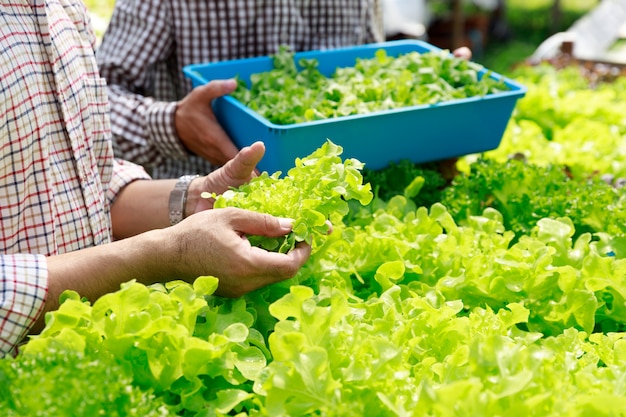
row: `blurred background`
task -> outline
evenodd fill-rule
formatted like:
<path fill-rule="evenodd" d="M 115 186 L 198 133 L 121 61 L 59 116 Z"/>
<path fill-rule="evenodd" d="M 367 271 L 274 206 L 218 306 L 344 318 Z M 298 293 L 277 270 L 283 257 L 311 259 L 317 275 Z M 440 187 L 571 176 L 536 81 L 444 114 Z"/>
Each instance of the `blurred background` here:
<path fill-rule="evenodd" d="M 449 49 L 462 45 L 470 46 L 474 52 L 474 60 L 497 72 L 505 74 L 514 66 L 532 55 L 542 43 L 553 35 L 567 30 L 577 21 L 589 13 L 603 1 L 607 2 L 612 0 L 383 0 L 385 15 L 385 25 L 389 38 L 417 38 L 425 40 L 440 47 Z M 84 0 L 92 15 L 93 25 L 99 37 L 103 35 L 114 7 L 115 0 Z M 626 3 L 626 0 L 617 0 L 616 2 Z"/>

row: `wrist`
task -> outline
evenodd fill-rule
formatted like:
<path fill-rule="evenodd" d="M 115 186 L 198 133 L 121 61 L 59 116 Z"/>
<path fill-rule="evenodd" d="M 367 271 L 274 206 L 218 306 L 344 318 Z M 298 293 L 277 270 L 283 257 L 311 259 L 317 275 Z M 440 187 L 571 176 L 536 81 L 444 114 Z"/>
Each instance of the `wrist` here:
<path fill-rule="evenodd" d="M 148 108 L 146 116 L 146 129 L 148 135 L 160 154 L 176 159 L 184 159 L 188 157 L 188 152 L 186 147 L 179 138 L 176 121 L 177 102 L 154 102 Z"/>
<path fill-rule="evenodd" d="M 183 255 L 177 234 L 170 230 L 166 229 L 155 229 L 146 232 L 127 240 L 119 242 L 124 242 L 130 246 L 125 250 L 119 250 L 118 253 L 124 253 L 129 258 L 125 261 L 119 259 L 119 264 L 123 265 L 125 264 L 131 269 L 125 276 L 132 276 L 142 283 L 148 285 L 158 282 L 163 282 L 174 279 L 183 279 L 183 276 L 179 273 L 180 267 L 184 264 L 181 260 Z"/>
<path fill-rule="evenodd" d="M 179 242 L 178 235 L 166 229 L 156 229 L 142 234 L 139 242 L 135 242 L 139 248 L 139 254 L 136 254 L 135 259 L 141 259 L 140 264 L 144 273 L 141 277 L 140 281 L 147 285 L 157 282 L 162 282 L 176 278 L 177 279 L 181 278 L 178 272 L 181 262 L 182 255 Z"/>
<path fill-rule="evenodd" d="M 184 175 L 179 178 L 176 183 L 174 188 L 170 193 L 168 205 L 170 225 L 174 225 L 180 222 L 189 214 L 188 207 L 188 201 L 190 198 L 190 188 L 193 181 L 199 177 L 198 175 Z"/>
<path fill-rule="evenodd" d="M 205 181 L 207 177 L 201 177 L 196 180 L 192 181 L 189 186 L 185 211 L 190 215 L 199 211 L 206 209 L 206 208 L 202 203 L 199 207 L 199 203 L 206 201 L 206 198 L 201 197 L 202 193 L 206 191 Z"/>

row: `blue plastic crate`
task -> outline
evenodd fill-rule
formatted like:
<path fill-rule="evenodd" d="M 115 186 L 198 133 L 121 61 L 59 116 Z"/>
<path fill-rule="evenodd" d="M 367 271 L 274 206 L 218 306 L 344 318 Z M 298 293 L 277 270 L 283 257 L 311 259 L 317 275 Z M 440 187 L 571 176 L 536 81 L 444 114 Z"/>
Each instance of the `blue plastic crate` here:
<path fill-rule="evenodd" d="M 285 173 L 294 166 L 295 158 L 307 156 L 318 148 L 328 139 L 344 148 L 342 158 L 356 158 L 372 169 L 382 169 L 390 163 L 406 159 L 419 163 L 447 159 L 494 149 L 498 147 L 516 103 L 527 91 L 524 86 L 498 74 L 490 73 L 491 77 L 504 80 L 510 91 L 429 105 L 422 105 L 288 125 L 279 125 L 272 123 L 231 96 L 227 96 L 214 100 L 213 106 L 216 116 L 233 141 L 240 148 L 259 140 L 265 143 L 266 153 L 257 168 L 270 173 L 277 171 Z M 422 53 L 440 49 L 421 40 L 401 40 L 332 50 L 299 52 L 295 54 L 296 63 L 302 58 L 319 60 L 318 68 L 322 74 L 330 77 L 337 67 L 350 67 L 355 65 L 357 58 L 373 58 L 377 50 L 384 49 L 390 57 L 416 51 Z M 272 57 L 260 57 L 185 66 L 184 72 L 194 86 L 205 84 L 214 79 L 227 79 L 237 76 L 250 85 L 250 75 L 273 69 Z"/>

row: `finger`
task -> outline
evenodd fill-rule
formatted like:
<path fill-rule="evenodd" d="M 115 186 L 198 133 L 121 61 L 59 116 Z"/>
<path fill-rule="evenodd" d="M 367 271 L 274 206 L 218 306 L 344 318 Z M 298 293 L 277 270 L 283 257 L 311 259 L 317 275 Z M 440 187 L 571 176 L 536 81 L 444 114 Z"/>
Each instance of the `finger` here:
<path fill-rule="evenodd" d="M 243 148 L 239 151 L 236 156 L 224 165 L 223 171 L 226 176 L 235 179 L 244 180 L 250 178 L 256 170 L 256 166 L 263 157 L 265 152 L 265 147 L 263 142 L 256 142 L 251 145 Z"/>
<path fill-rule="evenodd" d="M 472 56 L 472 51 L 467 47 L 465 45 L 454 50 L 453 53 L 456 57 L 468 60 L 470 60 Z"/>
<path fill-rule="evenodd" d="M 218 295 L 228 297 L 239 297 L 245 294 L 272 283 L 279 282 L 294 277 L 309 258 L 311 254 L 311 246 L 306 244 L 300 243 L 293 250 L 286 254 L 271 252 L 266 251 L 257 247 L 250 247 L 247 255 L 243 263 L 247 265 L 255 271 L 253 280 L 249 274 L 245 274 L 241 277 L 233 279 L 220 279 L 216 293 Z"/>
<path fill-rule="evenodd" d="M 259 269 L 261 275 L 266 276 L 270 282 L 276 282 L 293 277 L 306 262 L 310 257 L 312 250 L 312 246 L 303 242 L 299 242 L 291 251 L 286 254 L 275 252 L 270 252 L 257 247 L 251 247 L 249 259 L 252 261 L 254 266 Z"/>
<path fill-rule="evenodd" d="M 292 262 L 296 264 L 298 269 L 304 265 L 309 258 L 312 252 L 312 246 L 304 242 L 298 242 L 295 246 L 286 256 L 290 257 Z"/>
<path fill-rule="evenodd" d="M 291 232 L 293 224 L 293 220 L 289 219 L 276 217 L 268 214 L 259 213 L 247 210 L 239 209 L 231 209 L 234 215 L 231 221 L 232 226 L 240 233 L 247 235 L 252 235 L 272 237 L 276 237 L 283 236 Z"/>
<path fill-rule="evenodd" d="M 223 166 L 204 177 L 203 186 L 202 190 L 213 192 L 220 194 L 231 188 L 240 186 L 249 181 L 256 176 L 256 165 L 264 155 L 265 148 L 262 142 L 257 142 L 249 146 L 242 148 L 233 158 L 225 162 Z"/>
<path fill-rule="evenodd" d="M 327 235 L 328 235 L 332 234 L 333 230 L 333 226 L 329 219 L 325 221 L 327 222 L 325 222 L 328 227 Z"/>
<path fill-rule="evenodd" d="M 232 93 L 237 87 L 237 83 L 235 79 L 228 79 L 226 80 L 213 80 L 206 84 L 196 88 L 199 89 L 198 95 L 198 99 L 208 102 L 216 98 Z"/>

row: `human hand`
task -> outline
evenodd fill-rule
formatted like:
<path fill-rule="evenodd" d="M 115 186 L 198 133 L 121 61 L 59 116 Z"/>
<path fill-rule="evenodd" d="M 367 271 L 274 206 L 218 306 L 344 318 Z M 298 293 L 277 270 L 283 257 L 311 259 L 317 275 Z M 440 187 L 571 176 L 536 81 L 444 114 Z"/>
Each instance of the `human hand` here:
<path fill-rule="evenodd" d="M 180 139 L 190 151 L 217 166 L 223 165 L 237 154 L 237 148 L 220 125 L 216 118 L 211 105 L 214 99 L 230 93 L 237 87 L 235 79 L 228 80 L 214 80 L 205 85 L 194 88 L 191 92 L 178 103 L 175 115 L 175 128 Z"/>
<path fill-rule="evenodd" d="M 201 275 L 213 275 L 220 279 L 216 294 L 229 297 L 238 297 L 261 287 L 293 277 L 311 255 L 311 246 L 302 242 L 287 254 L 266 251 L 251 245 L 246 236 L 253 235 L 276 237 L 285 235 L 291 231 L 291 220 L 278 218 L 273 216 L 235 208 L 224 208 L 205 211 L 189 217 L 178 224 L 168 229 L 168 238 L 176 242 L 173 251 L 176 261 L 171 263 L 176 270 L 173 275 L 191 279 Z"/>
<path fill-rule="evenodd" d="M 470 60 L 472 56 L 472 52 L 467 46 L 463 46 L 458 48 L 453 51 L 453 55 L 456 57 L 466 59 L 466 60 Z"/>
<path fill-rule="evenodd" d="M 213 199 L 204 198 L 200 195 L 205 192 L 220 194 L 231 188 L 236 188 L 248 182 L 257 175 L 256 165 L 263 158 L 265 151 L 264 143 L 259 141 L 241 149 L 236 155 L 223 166 L 203 177 L 193 181 L 189 187 L 185 213 L 190 214 L 213 208 Z"/>

